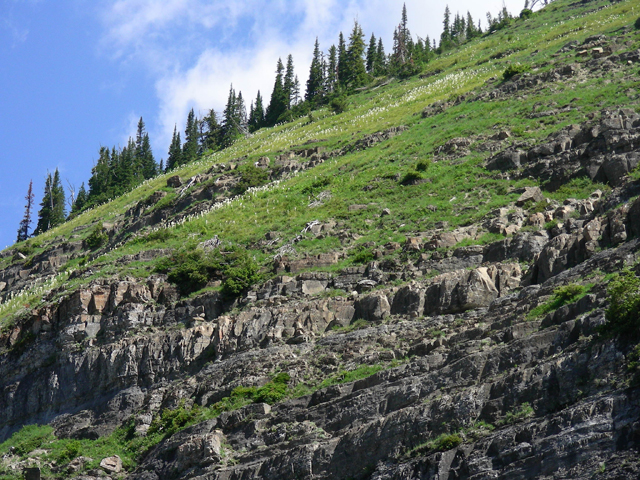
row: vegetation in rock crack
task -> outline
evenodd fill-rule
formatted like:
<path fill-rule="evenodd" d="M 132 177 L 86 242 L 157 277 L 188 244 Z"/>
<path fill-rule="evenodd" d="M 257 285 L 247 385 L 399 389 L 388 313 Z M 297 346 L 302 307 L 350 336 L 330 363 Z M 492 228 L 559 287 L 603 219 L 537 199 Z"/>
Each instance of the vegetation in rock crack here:
<path fill-rule="evenodd" d="M 528 313 L 527 317 L 531 319 L 537 318 L 545 315 L 550 312 L 554 311 L 563 306 L 577 301 L 586 295 L 593 286 L 593 284 L 588 285 L 576 284 L 569 284 L 555 289 L 550 300 L 534 308 Z"/>

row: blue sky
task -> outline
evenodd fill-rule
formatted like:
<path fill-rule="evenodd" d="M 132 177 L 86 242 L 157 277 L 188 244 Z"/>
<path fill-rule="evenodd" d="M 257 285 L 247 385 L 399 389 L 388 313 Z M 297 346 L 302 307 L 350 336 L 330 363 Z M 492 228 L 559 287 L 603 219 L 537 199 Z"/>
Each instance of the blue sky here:
<path fill-rule="evenodd" d="M 225 0 L 0 0 L 0 226 L 0 249 L 15 242 L 18 226 L 22 217 L 29 180 L 33 181 L 38 211 L 47 172 L 59 169 L 65 186 L 86 184 L 100 146 L 123 145 L 133 132 L 140 116 L 145 120 L 156 159 L 165 157 L 174 124 L 182 131 L 189 108 L 203 113 L 211 107 L 221 113 L 232 82 L 249 103 L 259 88 L 267 99 L 273 84 L 276 60 L 291 53 L 302 85 L 306 81 L 314 39 L 318 35 L 323 51 L 336 42 L 339 30 L 348 34 L 356 17 L 368 38 L 373 33 L 382 38 L 388 52 L 394 27 L 400 20 L 402 0 Z M 410 30 L 414 36 L 439 38 L 445 3 L 429 0 L 406 0 Z M 452 0 L 448 3 L 453 13 L 469 11 L 486 25 L 485 12 L 496 14 L 503 1 Z M 510 12 L 519 13 L 525 1 L 506 0 Z"/>

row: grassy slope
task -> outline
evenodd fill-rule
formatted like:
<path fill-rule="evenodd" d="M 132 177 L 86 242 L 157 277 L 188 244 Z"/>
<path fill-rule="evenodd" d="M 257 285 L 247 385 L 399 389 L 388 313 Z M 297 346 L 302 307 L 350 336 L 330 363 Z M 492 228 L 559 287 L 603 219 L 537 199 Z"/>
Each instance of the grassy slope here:
<path fill-rule="evenodd" d="M 411 128 L 402 135 L 368 150 L 333 159 L 268 191 L 246 196 L 223 208 L 169 229 L 169 234 L 161 241 L 129 242 L 90 262 L 95 278 L 117 273 L 144 276 L 149 266 L 138 264 L 121 267 L 113 266 L 117 258 L 151 248 L 179 247 L 187 241 L 198 242 L 217 235 L 225 241 L 248 246 L 263 238 L 267 231 L 278 230 L 285 240 L 294 237 L 308 221 L 336 219 L 350 231 L 363 236 L 358 242 L 377 242 L 398 241 L 432 227 L 438 221 L 447 220 L 452 227 L 472 223 L 494 209 L 514 201 L 516 194 L 498 195 L 509 187 L 531 184 L 530 181 L 511 182 L 488 174 L 480 165 L 489 153 L 474 151 L 463 161 L 432 162 L 425 175 L 430 182 L 412 186 L 402 186 L 393 176 L 413 170 L 418 161 L 432 158 L 435 150 L 451 138 L 493 133 L 497 128 L 509 130 L 516 135 L 506 142 L 543 138 L 565 125 L 584 121 L 587 115 L 604 107 L 634 104 L 625 92 L 640 84 L 630 75 L 592 80 L 566 88 L 559 82 L 527 97 L 511 96 L 489 102 L 464 102 L 438 115 L 423 119 L 420 113 L 425 106 L 497 84 L 506 66 L 512 63 L 529 63 L 537 73 L 570 62 L 584 61 L 571 58 L 573 53 L 552 57 L 567 42 L 603 32 L 610 33 L 632 24 L 640 13 L 640 7 L 630 0 L 611 5 L 606 0 L 568 7 L 569 1 L 559 0 L 526 21 L 518 20 L 508 29 L 474 41 L 429 63 L 425 73 L 442 72 L 431 76 L 399 81 L 352 96 L 349 110 L 341 115 L 331 115 L 326 109 L 315 112 L 312 124 L 306 117 L 294 122 L 257 132 L 254 136 L 172 173 L 187 178 L 206 171 L 214 164 L 228 162 L 240 156 L 274 155 L 312 139 L 319 139 L 328 150 L 347 144 L 364 135 L 405 124 Z M 101 221 L 114 222 L 122 218 L 122 213 L 166 185 L 167 175 L 161 175 L 109 203 L 96 208 L 31 241 L 39 252 L 49 244 L 71 239 L 73 228 Z M 333 198 L 320 207 L 309 210 L 309 190 L 315 193 L 314 184 L 320 177 L 328 179 Z M 548 108 L 570 104 L 578 108 L 570 112 L 541 119 L 529 119 L 528 115 L 537 102 Z M 337 239 L 306 240 L 297 249 L 314 253 L 338 248 Z M 29 302 L 9 302 L 0 307 L 0 318 L 11 316 L 26 303 L 34 303 L 43 292 L 23 292 Z M 370 209 L 349 213 L 348 206 L 355 203 L 376 203 Z M 570 196 L 588 195 L 595 187 L 583 183 Z M 393 214 L 379 219 L 376 214 L 389 207 Z M 266 254 L 255 250 L 256 259 L 267 262 Z M 85 278 L 69 284 L 68 288 L 90 280 Z M 502 52 L 513 52 L 499 59 L 491 59 Z M 427 205 L 436 205 L 437 213 L 427 209 Z M 634 48 L 640 47 L 639 38 L 636 34 Z M 87 237 L 90 228 L 78 234 Z M 376 187 L 365 192 L 364 186 Z M 1 268 L 11 260 L 4 259 Z"/>

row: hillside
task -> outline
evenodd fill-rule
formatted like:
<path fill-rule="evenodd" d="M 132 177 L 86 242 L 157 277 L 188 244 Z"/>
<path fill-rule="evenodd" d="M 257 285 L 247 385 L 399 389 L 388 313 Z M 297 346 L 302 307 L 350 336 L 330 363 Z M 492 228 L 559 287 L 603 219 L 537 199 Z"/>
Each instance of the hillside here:
<path fill-rule="evenodd" d="M 557 0 L 537 13 L 434 59 L 420 75 L 404 80 L 381 78 L 348 98 L 348 110 L 337 115 L 323 108 L 295 121 L 259 131 L 228 148 L 168 174 L 151 179 L 129 193 L 78 216 L 59 227 L 0 252 L 0 443 L 0 479 L 23 479 L 23 468 L 38 466 L 44 478 L 211 479 L 330 479 L 639 478 L 640 256 L 640 5 L 633 1 Z"/>

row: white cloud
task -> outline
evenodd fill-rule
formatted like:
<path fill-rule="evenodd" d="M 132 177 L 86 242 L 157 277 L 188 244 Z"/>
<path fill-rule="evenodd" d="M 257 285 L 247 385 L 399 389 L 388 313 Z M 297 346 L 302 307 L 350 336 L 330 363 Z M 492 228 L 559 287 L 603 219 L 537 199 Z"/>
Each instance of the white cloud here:
<path fill-rule="evenodd" d="M 193 107 L 202 114 L 212 107 L 220 114 L 227 100 L 230 84 L 243 93 L 247 107 L 260 89 L 267 103 L 273 84 L 276 61 L 280 56 L 284 61 L 289 52 L 293 55 L 297 73 L 304 89 L 314 42 L 316 35 L 324 51 L 337 40 L 338 32 L 343 31 L 347 39 L 356 18 L 362 26 L 368 39 L 372 31 L 383 40 L 388 53 L 391 49 L 392 32 L 400 20 L 402 2 L 395 0 L 247 0 L 243 1 L 197 0 L 107 0 L 103 18 L 106 29 L 104 45 L 114 57 L 142 64 L 154 76 L 159 105 L 156 120 L 148 127 L 160 151 L 165 153 L 175 124 L 182 130 L 189 109 Z M 414 35 L 439 39 L 445 4 L 431 0 L 407 0 L 409 27 Z M 452 0 L 449 5 L 453 14 L 471 12 L 475 20 L 486 24 L 485 14 L 488 9 L 495 15 L 502 7 L 502 0 L 479 3 L 471 0 Z M 507 0 L 506 4 L 512 13 L 518 13 L 524 2 L 520 0 Z"/>

